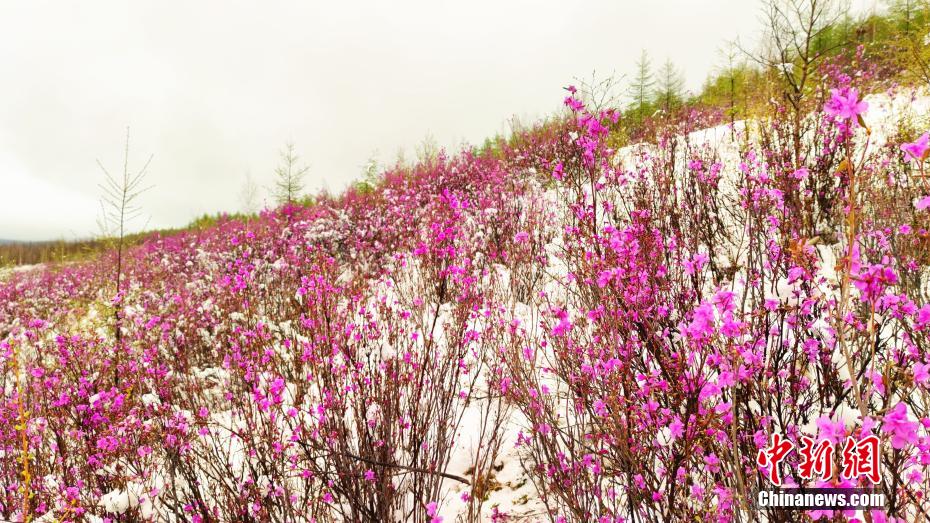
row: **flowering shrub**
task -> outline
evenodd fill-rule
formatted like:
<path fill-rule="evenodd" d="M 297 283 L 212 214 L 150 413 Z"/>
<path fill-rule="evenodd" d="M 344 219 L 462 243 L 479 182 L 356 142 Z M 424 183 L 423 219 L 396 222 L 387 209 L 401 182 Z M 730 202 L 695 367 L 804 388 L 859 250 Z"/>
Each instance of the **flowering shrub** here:
<path fill-rule="evenodd" d="M 909 521 L 930 511 L 925 497 L 930 451 L 927 266 L 927 133 L 897 144 L 848 76 L 836 69 L 821 108 L 798 126 L 777 107 L 771 119 L 700 130 L 714 121 L 700 114 L 655 131 L 655 142 L 616 150 L 611 132 L 621 115 L 613 109 L 591 112 L 573 89 L 565 100 L 567 117 L 522 133 L 486 152 L 469 151 L 386 172 L 375 189 L 264 212 L 253 221 L 225 220 L 206 230 L 153 238 L 127 253 L 124 292 L 112 297 L 106 283 L 112 258 L 14 273 L 0 283 L 0 517 L 7 520 L 104 521 L 506 521 L 518 518 L 563 521 L 746 521 L 755 519 L 754 494 L 768 486 L 771 469 L 756 460 L 773 433 L 841 442 L 848 436 L 881 436 L 882 489 L 890 503 L 883 511 L 807 514 L 861 521 Z M 782 470 L 784 485 L 852 485 L 835 477 L 811 481 Z"/>
<path fill-rule="evenodd" d="M 778 123 L 760 131 L 762 142 L 712 156 L 686 142 L 660 142 L 658 150 L 643 152 L 626 167 L 615 164 L 616 152 L 604 146 L 604 114 L 590 115 L 576 98 L 565 101 L 577 117 L 577 134 L 569 138 L 577 147 L 571 171 L 563 159 L 553 177 L 569 181 L 560 196 L 570 211 L 562 235 L 561 270 L 542 297 L 540 325 L 523 329 L 524 353 L 509 355 L 510 394 L 530 422 L 520 438 L 545 504 L 568 519 L 614 521 L 621 515 L 651 521 L 688 520 L 744 520 L 753 510 L 754 492 L 768 484 L 754 459 L 772 433 L 815 436 L 827 429 L 832 438 L 878 433 L 890 438 L 882 453 L 891 518 L 906 518 L 925 511 L 926 467 L 930 462 L 922 332 L 927 320 L 919 264 L 907 253 L 918 244 L 923 216 L 889 207 L 901 205 L 881 192 L 892 190 L 911 202 L 923 185 L 894 147 L 872 153 L 865 119 L 868 106 L 852 87 L 834 89 L 808 139 L 827 146 L 802 149 L 803 165 L 794 164 L 778 150 Z M 833 177 L 834 190 L 812 197 L 811 174 Z M 923 160 L 921 140 L 902 147 L 911 159 Z M 830 239 L 813 236 L 832 228 L 841 236 Z M 814 484 L 797 477 L 788 477 L 788 485 Z M 912 273 L 909 283 L 897 275 Z"/>

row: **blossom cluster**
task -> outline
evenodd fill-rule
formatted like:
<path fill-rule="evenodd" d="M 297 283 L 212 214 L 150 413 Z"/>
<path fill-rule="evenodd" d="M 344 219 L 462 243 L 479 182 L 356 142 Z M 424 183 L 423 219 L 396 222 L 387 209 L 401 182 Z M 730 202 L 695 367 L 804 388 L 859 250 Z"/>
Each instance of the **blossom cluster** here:
<path fill-rule="evenodd" d="M 111 279 L 115 252 L 87 262 L 16 272 L 0 283 L 0 518 L 7 520 L 104 521 L 483 521 L 753 521 L 752 499 L 773 473 L 756 459 L 773 434 L 837 442 L 877 437 L 887 511 L 809 514 L 855 521 L 908 521 L 930 510 L 930 305 L 926 289 L 928 216 L 922 205 L 927 134 L 907 143 L 873 141 L 869 108 L 846 75 L 797 137 L 786 118 L 721 126 L 725 141 L 708 140 L 699 119 L 669 128 L 652 143 L 616 150 L 611 137 L 621 113 L 590 109 L 576 89 L 569 90 L 564 118 L 528 129 L 484 152 L 473 149 L 386 171 L 376 188 L 262 212 L 251 220 L 224 220 L 209 229 L 154 237 L 124 254 L 126 288 L 116 295 Z M 856 479 L 786 475 L 788 486 L 857 486 Z"/>

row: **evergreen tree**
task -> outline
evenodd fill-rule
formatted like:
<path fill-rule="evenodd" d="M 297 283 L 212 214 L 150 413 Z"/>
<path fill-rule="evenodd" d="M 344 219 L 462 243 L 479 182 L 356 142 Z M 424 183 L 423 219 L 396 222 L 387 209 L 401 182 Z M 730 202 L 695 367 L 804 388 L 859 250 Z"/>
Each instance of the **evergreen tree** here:
<path fill-rule="evenodd" d="M 274 190 L 274 194 L 278 204 L 289 204 L 295 202 L 300 196 L 304 189 L 303 180 L 306 174 L 309 170 L 309 166 L 298 166 L 300 157 L 296 154 L 294 145 L 289 142 L 281 152 L 281 162 L 275 170 L 276 180 Z"/>
<path fill-rule="evenodd" d="M 681 74 L 670 60 L 666 60 L 659 72 L 658 77 L 659 85 L 656 94 L 656 101 L 667 114 L 680 104 L 684 96 L 684 81 Z"/>
<path fill-rule="evenodd" d="M 629 89 L 629 94 L 633 101 L 632 108 L 635 115 L 639 117 L 643 117 L 648 109 L 649 102 L 652 97 L 653 89 L 655 82 L 651 69 L 651 62 L 647 52 L 643 50 L 639 59 L 636 64 L 636 72 Z"/>

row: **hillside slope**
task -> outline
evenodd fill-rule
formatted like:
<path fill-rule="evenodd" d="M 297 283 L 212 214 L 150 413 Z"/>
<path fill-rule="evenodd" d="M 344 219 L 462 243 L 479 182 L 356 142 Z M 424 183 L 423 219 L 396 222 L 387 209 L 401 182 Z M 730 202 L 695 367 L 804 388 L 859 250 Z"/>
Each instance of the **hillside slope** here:
<path fill-rule="evenodd" d="M 264 212 L 256 221 L 226 221 L 206 230 L 150 239 L 128 251 L 126 292 L 114 293 L 112 253 L 92 261 L 11 274 L 0 286 L 3 398 L 0 408 L 0 517 L 16 522 L 33 513 L 41 520 L 274 521 L 623 521 L 748 521 L 755 492 L 769 486 L 769 469 L 755 463 L 771 434 L 823 436 L 880 434 L 890 516 L 911 519 L 926 507 L 930 453 L 927 336 L 930 312 L 925 293 L 927 215 L 913 206 L 928 192 L 919 162 L 903 153 L 895 139 L 905 112 L 875 98 L 866 112 L 845 76 L 824 111 L 810 116 L 802 143 L 793 142 L 783 120 L 712 130 L 676 129 L 651 145 L 616 151 L 608 147 L 609 126 L 621 115 L 612 111 L 591 114 L 574 95 L 566 99 L 570 117 L 519 136 L 493 154 L 461 153 L 388 174 L 373 191 L 351 191 L 339 199 Z M 796 454 L 783 467 L 786 483 L 824 486 L 834 480 L 806 480 L 795 474 Z M 836 484 L 851 485 L 865 478 L 836 478 Z M 925 105 L 904 103 L 923 116 Z"/>

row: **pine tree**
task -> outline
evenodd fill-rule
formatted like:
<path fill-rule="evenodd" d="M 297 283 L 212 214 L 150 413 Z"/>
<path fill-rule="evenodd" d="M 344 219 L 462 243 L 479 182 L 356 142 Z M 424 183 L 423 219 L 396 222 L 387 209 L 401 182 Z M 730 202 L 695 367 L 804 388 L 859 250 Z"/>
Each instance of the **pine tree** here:
<path fill-rule="evenodd" d="M 667 114 L 682 101 L 684 93 L 684 81 L 681 74 L 670 60 L 666 60 L 662 68 L 659 72 L 659 86 L 656 93 L 657 104 L 661 106 Z"/>
<path fill-rule="evenodd" d="M 738 89 L 743 80 L 745 65 L 736 63 L 737 50 L 733 47 L 729 47 L 723 51 L 725 64 L 719 72 L 718 77 L 723 83 L 727 108 L 727 112 L 731 126 L 735 121 L 737 110 Z"/>
<path fill-rule="evenodd" d="M 151 154 L 140 170 L 134 172 L 130 171 L 129 164 L 130 134 L 127 126 L 122 171 L 113 176 L 98 158 L 97 163 L 105 175 L 105 181 L 100 186 L 103 192 L 101 199 L 101 213 L 98 222 L 102 235 L 105 239 L 115 241 L 116 262 L 113 274 L 115 297 L 113 312 L 113 331 L 117 346 L 122 344 L 122 303 L 121 295 L 126 284 L 124 261 L 126 242 L 130 222 L 139 217 L 142 212 L 137 200 L 148 188 L 143 186 L 148 167 L 153 157 Z M 120 384 L 119 372 L 122 348 L 118 346 L 115 357 L 115 363 L 113 367 L 115 383 Z"/>
<path fill-rule="evenodd" d="M 298 166 L 300 157 L 296 154 L 294 144 L 289 142 L 281 152 L 281 164 L 274 170 L 277 178 L 275 183 L 274 194 L 278 204 L 290 204 L 296 201 L 300 196 L 304 189 L 303 180 L 306 174 L 309 170 L 309 166 Z"/>
<path fill-rule="evenodd" d="M 122 171 L 113 176 L 98 158 L 97 163 L 105 175 L 105 181 L 100 186 L 103 192 L 100 202 L 101 210 L 98 222 L 102 238 L 115 240 L 116 264 L 113 277 L 115 292 L 118 296 L 123 291 L 123 262 L 126 239 L 131 222 L 140 216 L 142 211 L 138 204 L 138 199 L 148 188 L 143 186 L 147 170 L 153 158 L 151 154 L 140 170 L 133 172 L 129 170 L 129 156 L 130 138 L 128 126 L 126 130 Z M 118 328 L 115 336 L 119 341 L 120 333 Z"/>
<path fill-rule="evenodd" d="M 239 194 L 239 198 L 242 211 L 248 214 L 255 214 L 259 209 L 259 187 L 252 177 L 250 172 L 246 172 L 245 178 Z"/>
<path fill-rule="evenodd" d="M 636 65 L 636 73 L 629 90 L 629 94 L 633 101 L 632 108 L 634 113 L 640 118 L 645 115 L 651 98 L 655 81 L 652 74 L 651 67 L 651 62 L 647 53 L 644 49 Z"/>

